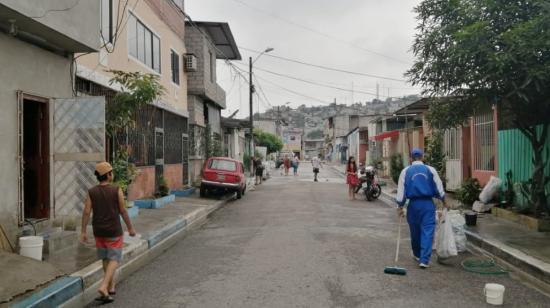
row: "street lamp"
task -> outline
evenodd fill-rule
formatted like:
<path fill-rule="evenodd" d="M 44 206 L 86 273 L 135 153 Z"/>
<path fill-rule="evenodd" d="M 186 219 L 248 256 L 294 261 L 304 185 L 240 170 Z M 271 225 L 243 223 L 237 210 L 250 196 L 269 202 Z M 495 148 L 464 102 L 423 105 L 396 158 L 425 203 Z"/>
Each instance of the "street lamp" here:
<path fill-rule="evenodd" d="M 252 57 L 249 57 L 249 94 L 250 116 L 250 127 L 252 131 L 253 129 L 253 94 L 255 90 L 252 77 L 253 73 L 253 63 L 255 63 L 263 54 L 268 53 L 274 50 L 274 48 L 267 48 L 261 53 L 253 60 L 252 61 Z"/>

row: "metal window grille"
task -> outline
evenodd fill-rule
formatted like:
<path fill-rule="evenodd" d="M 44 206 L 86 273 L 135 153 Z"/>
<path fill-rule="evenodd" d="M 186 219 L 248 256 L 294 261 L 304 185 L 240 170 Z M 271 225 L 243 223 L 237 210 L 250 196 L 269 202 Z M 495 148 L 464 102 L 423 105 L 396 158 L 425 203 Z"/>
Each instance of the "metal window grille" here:
<path fill-rule="evenodd" d="M 495 144 L 496 146 L 495 138 L 493 112 L 474 116 L 474 129 L 476 144 L 474 151 L 475 163 L 475 169 L 478 170 L 495 171 Z"/>
<path fill-rule="evenodd" d="M 165 112 L 164 115 L 165 125 L 164 129 L 165 135 L 165 163 L 169 164 L 173 164 L 182 163 L 183 159 L 183 140 L 182 138 L 183 134 L 187 134 L 187 119 L 169 112 Z"/>
<path fill-rule="evenodd" d="M 461 133 L 460 129 L 452 128 L 445 131 L 444 145 L 445 153 L 447 159 L 461 159 Z"/>

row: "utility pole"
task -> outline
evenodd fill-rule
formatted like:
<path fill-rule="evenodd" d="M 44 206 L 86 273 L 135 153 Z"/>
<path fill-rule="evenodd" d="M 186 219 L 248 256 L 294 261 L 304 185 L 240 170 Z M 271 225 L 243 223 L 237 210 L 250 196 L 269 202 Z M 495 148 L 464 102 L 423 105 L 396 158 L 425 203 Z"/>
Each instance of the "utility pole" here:
<path fill-rule="evenodd" d="M 249 57 L 249 97 L 250 117 L 250 128 L 252 133 L 253 127 L 253 99 L 254 87 L 252 77 L 252 72 L 253 66 L 252 57 Z"/>

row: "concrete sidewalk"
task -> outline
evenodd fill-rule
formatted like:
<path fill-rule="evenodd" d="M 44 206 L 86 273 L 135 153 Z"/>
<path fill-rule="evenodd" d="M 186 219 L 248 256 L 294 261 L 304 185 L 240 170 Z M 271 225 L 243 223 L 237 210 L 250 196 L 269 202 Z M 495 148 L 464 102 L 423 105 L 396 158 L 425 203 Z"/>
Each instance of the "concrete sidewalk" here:
<path fill-rule="evenodd" d="M 550 294 L 550 233 L 531 231 L 518 224 L 495 217 L 490 214 L 479 214 L 476 226 L 470 227 L 466 226 L 466 233 L 470 250 L 479 250 L 484 254 L 497 259 L 510 268 L 515 269 L 516 274 L 536 287 Z M 395 200 L 397 188 L 391 179 L 385 179 L 386 184 L 382 189 L 382 195 L 380 199 L 391 206 L 396 206 Z M 447 194 L 447 201 L 453 210 L 461 208 L 461 203 L 453 198 L 451 194 Z M 332 165 L 331 167 L 341 175 L 345 177 L 345 165 Z"/>
<path fill-rule="evenodd" d="M 159 209 L 140 209 L 139 215 L 131 220 L 139 235 L 133 238 L 125 235 L 123 253 L 123 261 L 117 272 L 119 281 L 127 277 L 136 270 L 149 262 L 171 246 L 193 229 L 203 224 L 209 215 L 224 205 L 233 196 L 229 196 L 219 200 L 209 199 L 200 199 L 196 193 L 188 197 L 176 198 L 175 202 Z M 96 291 L 103 274 L 101 261 L 96 261 L 68 275 L 64 275 L 50 282 L 36 290 L 18 297 L 6 304 L 12 307 L 81 307 L 92 301 L 97 295 Z M 54 278 L 58 277 L 61 271 L 57 270 L 52 266 L 48 267 L 46 262 L 40 262 L 32 260 L 32 262 L 51 270 L 45 273 Z"/>

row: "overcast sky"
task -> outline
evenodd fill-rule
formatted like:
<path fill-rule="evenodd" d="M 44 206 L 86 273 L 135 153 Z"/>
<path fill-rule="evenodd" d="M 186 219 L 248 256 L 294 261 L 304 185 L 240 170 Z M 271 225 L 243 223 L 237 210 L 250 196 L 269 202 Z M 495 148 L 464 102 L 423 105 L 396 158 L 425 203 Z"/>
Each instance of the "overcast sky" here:
<path fill-rule="evenodd" d="M 262 51 L 271 46 L 275 50 L 269 54 L 315 64 L 351 71 L 403 80 L 403 74 L 414 61 L 410 50 L 415 31 L 416 22 L 413 9 L 421 0 L 210 0 L 186 0 L 186 12 L 196 21 L 228 21 L 238 46 Z M 385 99 L 388 94 L 393 97 L 419 93 L 419 88 L 413 88 L 408 83 L 330 71 L 279 60 L 267 55 L 261 57 L 255 64 L 258 69 L 254 71 L 267 97 L 260 100 L 256 96 L 254 108 L 264 111 L 270 104 L 274 106 L 290 103 L 294 107 L 304 104 L 308 106 L 326 104 L 336 99 L 338 103 L 364 102 L 372 100 L 375 96 L 359 92 L 376 93 L 376 83 L 380 86 L 380 98 Z M 227 92 L 227 108 L 222 114 L 227 115 L 239 109 L 238 118 L 248 116 L 248 87 L 245 81 L 229 69 L 222 61 L 218 61 L 218 82 Z M 356 91 L 351 92 L 317 86 L 264 72 L 260 68 L 306 80 Z M 248 57 L 258 55 L 240 48 L 244 61 L 234 61 L 235 65 L 248 72 Z"/>

